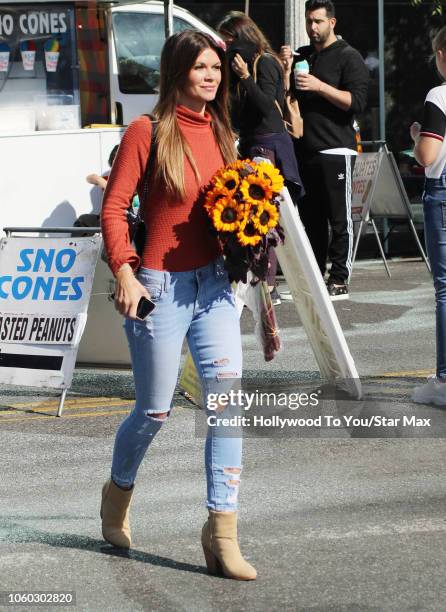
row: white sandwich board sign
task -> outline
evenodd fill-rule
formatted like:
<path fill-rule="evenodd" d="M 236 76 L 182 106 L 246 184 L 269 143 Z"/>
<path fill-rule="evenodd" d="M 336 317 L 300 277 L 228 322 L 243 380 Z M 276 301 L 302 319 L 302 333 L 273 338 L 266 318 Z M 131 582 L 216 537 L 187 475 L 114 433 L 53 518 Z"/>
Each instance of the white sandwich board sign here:
<path fill-rule="evenodd" d="M 0 240 L 0 383 L 16 385 L 46 387 L 65 390 L 71 385 L 78 346 L 85 326 L 94 272 L 102 240 L 100 236 L 72 238 L 52 238 L 8 236 Z"/>
<path fill-rule="evenodd" d="M 356 157 L 352 181 L 352 217 L 354 221 L 362 221 L 367 222 L 371 216 L 378 217 L 409 219 L 413 217 L 411 207 L 398 170 L 392 154 L 385 146 L 379 152 L 369 153 L 362 153 Z"/>
<path fill-rule="evenodd" d="M 430 267 L 414 226 L 412 209 L 399 171 L 393 155 L 388 149 L 384 144 L 377 153 L 362 153 L 356 157 L 352 181 L 352 220 L 358 223 L 353 254 L 353 263 L 355 259 L 363 228 L 370 222 L 373 228 L 384 265 L 389 277 L 391 276 L 386 259 L 385 254 L 375 222 L 376 218 L 405 220 L 409 225 L 421 255 L 429 271 Z"/>
<path fill-rule="evenodd" d="M 292 201 L 287 189 L 283 189 L 280 208 L 281 224 L 285 233 L 284 244 L 276 247 L 276 254 L 304 328 L 308 337 L 322 377 L 331 381 L 338 381 L 353 398 L 362 399 L 362 386 L 352 357 L 332 303 L 329 296 L 306 233 L 298 213 Z"/>
<path fill-rule="evenodd" d="M 351 204 L 352 220 L 360 222 L 363 219 L 367 220 L 376 184 L 380 162 L 381 153 L 378 152 L 374 153 L 362 153 L 355 158 L 355 162 L 352 183 L 352 200 Z"/>

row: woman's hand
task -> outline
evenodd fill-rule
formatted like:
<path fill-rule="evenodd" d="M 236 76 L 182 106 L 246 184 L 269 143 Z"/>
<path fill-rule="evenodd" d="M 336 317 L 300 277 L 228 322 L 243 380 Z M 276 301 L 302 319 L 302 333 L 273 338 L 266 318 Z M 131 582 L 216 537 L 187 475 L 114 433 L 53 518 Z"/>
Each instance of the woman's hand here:
<path fill-rule="evenodd" d="M 280 50 L 280 58 L 282 61 L 284 67 L 285 73 L 290 73 L 293 61 L 293 54 L 290 46 L 288 45 L 283 45 Z"/>
<path fill-rule="evenodd" d="M 286 92 L 289 92 L 291 87 L 291 70 L 293 62 L 293 53 L 289 45 L 283 45 L 280 50 L 280 58 L 282 62 L 284 69 L 284 80 L 285 88 Z"/>
<path fill-rule="evenodd" d="M 247 63 L 243 59 L 238 52 L 234 57 L 231 65 L 233 70 L 238 77 L 242 79 L 247 79 L 250 75 Z"/>
<path fill-rule="evenodd" d="M 132 269 L 130 265 L 126 263 L 121 266 L 116 275 L 115 298 L 115 307 L 122 315 L 132 319 L 136 319 L 136 310 L 141 297 L 145 297 L 150 299 L 149 293 L 139 281 L 135 277 Z"/>
<path fill-rule="evenodd" d="M 414 122 L 410 127 L 410 135 L 413 141 L 416 143 L 419 137 L 420 132 L 421 128 L 421 124 L 418 122 Z"/>

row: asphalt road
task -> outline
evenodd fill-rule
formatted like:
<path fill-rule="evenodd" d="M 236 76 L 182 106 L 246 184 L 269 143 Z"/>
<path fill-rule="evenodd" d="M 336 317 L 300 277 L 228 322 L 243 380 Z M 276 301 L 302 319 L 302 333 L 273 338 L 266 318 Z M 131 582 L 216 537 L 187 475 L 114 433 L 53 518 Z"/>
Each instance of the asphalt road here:
<path fill-rule="evenodd" d="M 277 610 L 348 612 L 446 610 L 445 442 L 441 436 L 443 410 L 426 406 L 416 407 L 417 417 L 431 418 L 436 427 L 427 432 L 420 426 L 409 434 L 400 428 L 368 432 L 346 428 L 312 437 L 248 435 L 245 441 L 239 531 L 242 550 L 259 571 L 256 583 L 240 583 L 207 575 L 199 542 L 200 530 L 206 514 L 204 504 L 203 440 L 196 436 L 195 425 L 202 414 L 177 394 L 173 416 L 155 440 L 139 474 L 131 515 L 134 549 L 126 556 L 103 544 L 98 516 L 100 488 L 108 473 L 115 429 L 131 405 L 133 393 L 130 372 L 78 368 L 62 419 L 53 418 L 58 400 L 44 391 L 7 388 L 0 389 L 0 458 L 3 472 L 0 484 L 0 592 L 75 591 L 77 604 L 67 609 L 99 611 L 256 611 Z M 411 388 L 433 370 L 435 360 L 433 294 L 430 277 L 420 261 L 390 262 L 393 278 L 388 280 L 381 262 L 359 263 L 354 271 L 350 301 L 336 303 L 336 310 L 365 389 L 366 400 L 359 407 L 361 413 L 377 409 L 388 416 L 415 410 L 409 399 Z M 317 366 L 292 303 L 283 303 L 277 310 L 284 348 L 271 364 L 264 363 L 252 332 L 251 315 L 245 310 L 242 320 L 246 377 L 254 384 L 264 385 L 269 380 L 291 381 L 295 386 L 317 385 Z M 0 609 L 31 610 L 30 606 L 5 606 L 5 596 L 0 594 Z"/>

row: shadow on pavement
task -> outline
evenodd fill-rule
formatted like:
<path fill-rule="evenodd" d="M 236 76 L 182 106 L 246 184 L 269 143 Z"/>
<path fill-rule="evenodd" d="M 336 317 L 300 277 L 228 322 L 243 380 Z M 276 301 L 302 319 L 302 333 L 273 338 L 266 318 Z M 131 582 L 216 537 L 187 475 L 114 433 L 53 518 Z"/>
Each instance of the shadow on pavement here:
<path fill-rule="evenodd" d="M 59 548 L 66 548 L 92 552 L 128 559 L 142 563 L 198 574 L 208 574 L 207 570 L 202 566 L 176 561 L 172 559 L 134 549 L 128 550 L 116 548 L 101 540 L 82 535 L 62 533 L 56 534 L 33 528 L 27 527 L 4 517 L 0 517 L 0 541 L 4 544 L 17 544 L 36 543 Z M 41 519 L 48 520 L 48 515 Z M 64 517 L 52 517 L 59 519 Z"/>

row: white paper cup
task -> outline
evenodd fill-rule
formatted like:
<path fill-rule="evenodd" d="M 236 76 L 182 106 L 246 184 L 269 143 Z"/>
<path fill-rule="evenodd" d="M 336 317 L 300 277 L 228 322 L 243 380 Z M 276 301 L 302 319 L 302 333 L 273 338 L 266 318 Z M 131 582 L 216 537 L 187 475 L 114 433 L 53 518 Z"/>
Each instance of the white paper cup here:
<path fill-rule="evenodd" d="M 56 72 L 60 52 L 52 51 L 45 51 L 45 58 L 46 68 L 47 72 Z"/>
<path fill-rule="evenodd" d="M 10 52 L 8 51 L 4 51 L 0 52 L 0 72 L 7 72 L 9 64 L 9 60 Z"/>
<path fill-rule="evenodd" d="M 22 61 L 24 70 L 29 71 L 35 70 L 34 69 L 36 51 L 32 50 L 27 50 L 25 51 L 21 51 Z"/>
<path fill-rule="evenodd" d="M 300 88 L 297 81 L 298 76 L 304 74 L 309 74 L 309 67 L 307 63 L 308 62 L 298 62 L 295 67 L 294 70 L 294 75 L 296 88 L 298 89 Z"/>

